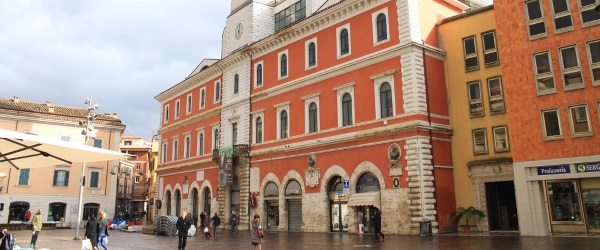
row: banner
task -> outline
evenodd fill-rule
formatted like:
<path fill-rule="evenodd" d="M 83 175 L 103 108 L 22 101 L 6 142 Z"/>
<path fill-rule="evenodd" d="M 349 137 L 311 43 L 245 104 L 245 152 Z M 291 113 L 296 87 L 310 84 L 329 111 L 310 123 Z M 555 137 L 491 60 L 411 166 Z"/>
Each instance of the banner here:
<path fill-rule="evenodd" d="M 233 158 L 230 154 L 229 156 L 225 155 L 221 155 L 220 157 L 219 172 L 219 187 L 225 187 L 225 186 L 233 184 Z"/>

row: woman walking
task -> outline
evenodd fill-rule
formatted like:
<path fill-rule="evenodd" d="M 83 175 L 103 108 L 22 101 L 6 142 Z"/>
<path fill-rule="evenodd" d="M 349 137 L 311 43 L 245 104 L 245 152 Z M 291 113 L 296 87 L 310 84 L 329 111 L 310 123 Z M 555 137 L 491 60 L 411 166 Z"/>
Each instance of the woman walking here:
<path fill-rule="evenodd" d="M 99 249 L 100 244 L 105 250 L 108 250 L 107 243 L 107 236 L 109 236 L 108 229 L 108 224 L 106 218 L 106 213 L 102 212 L 100 212 L 97 231 L 98 231 L 98 241 L 96 245 L 96 247 Z"/>
<path fill-rule="evenodd" d="M 259 214 L 255 214 L 253 219 L 252 222 L 252 240 L 253 250 L 261 250 L 261 239 L 263 235 L 262 223 L 261 222 Z"/>
<path fill-rule="evenodd" d="M 90 215 L 88 221 L 86 225 L 85 237 L 90 240 L 91 245 L 92 245 L 94 250 L 97 250 L 98 231 L 98 223 L 96 220 L 94 215 Z"/>
<path fill-rule="evenodd" d="M 210 230 L 211 230 L 210 221 L 211 221 L 210 216 L 205 216 L 204 221 L 204 227 L 203 231 L 205 234 L 205 238 L 209 240 L 210 240 L 211 235 Z"/>

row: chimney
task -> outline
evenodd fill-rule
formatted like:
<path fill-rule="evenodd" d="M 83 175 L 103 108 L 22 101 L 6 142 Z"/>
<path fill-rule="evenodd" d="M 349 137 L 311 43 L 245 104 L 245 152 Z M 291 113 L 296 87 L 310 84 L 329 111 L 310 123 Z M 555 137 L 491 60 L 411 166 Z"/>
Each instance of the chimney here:
<path fill-rule="evenodd" d="M 48 107 L 52 107 L 52 105 L 51 100 L 47 100 L 46 102 L 46 106 Z"/>
<path fill-rule="evenodd" d="M 48 112 L 50 113 L 54 113 L 54 107 L 51 102 L 52 101 L 48 100 L 46 101 L 46 105 L 48 108 Z"/>
<path fill-rule="evenodd" d="M 110 112 L 105 112 L 104 115 L 109 116 L 111 115 Z"/>
<path fill-rule="evenodd" d="M 118 119 L 118 113 L 117 112 L 113 112 L 113 117 L 114 119 Z"/>
<path fill-rule="evenodd" d="M 18 96 L 14 96 L 12 101 L 15 103 L 19 103 L 20 101 L 20 97 Z"/>

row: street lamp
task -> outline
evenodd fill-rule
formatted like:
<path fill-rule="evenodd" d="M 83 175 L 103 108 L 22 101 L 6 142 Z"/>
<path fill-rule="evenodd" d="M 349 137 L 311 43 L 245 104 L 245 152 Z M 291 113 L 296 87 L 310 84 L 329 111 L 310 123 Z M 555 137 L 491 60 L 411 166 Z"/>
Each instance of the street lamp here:
<path fill-rule="evenodd" d="M 80 126 L 85 126 L 86 128 L 82 130 L 81 134 L 84 136 L 84 145 L 87 145 L 88 139 L 93 139 L 96 137 L 96 133 L 92 124 L 93 121 L 98 118 L 98 114 L 94 112 L 98 108 L 98 104 L 92 104 L 92 96 L 86 99 L 85 103 L 87 106 L 87 120 L 78 121 Z M 83 162 L 82 173 L 80 180 L 80 187 L 78 209 L 78 215 L 76 235 L 74 240 L 79 240 L 79 231 L 83 214 L 83 193 L 85 184 L 85 180 L 86 162 Z"/>

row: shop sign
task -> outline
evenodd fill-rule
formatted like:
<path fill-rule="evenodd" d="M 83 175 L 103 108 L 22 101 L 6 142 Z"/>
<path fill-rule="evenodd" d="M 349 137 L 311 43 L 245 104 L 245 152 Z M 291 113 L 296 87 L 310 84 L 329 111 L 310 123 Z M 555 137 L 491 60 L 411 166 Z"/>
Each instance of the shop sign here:
<path fill-rule="evenodd" d="M 343 186 L 343 192 L 344 194 L 348 194 L 350 190 L 349 180 L 342 180 Z"/>
<path fill-rule="evenodd" d="M 600 170 L 600 162 L 593 162 L 591 163 L 580 163 L 576 164 L 576 168 L 578 173 L 589 172 L 599 172 Z"/>
<path fill-rule="evenodd" d="M 570 170 L 569 165 L 558 165 L 560 166 L 556 166 L 538 167 L 537 169 L 538 175 L 546 175 L 559 174 L 563 174 L 570 173 Z"/>

